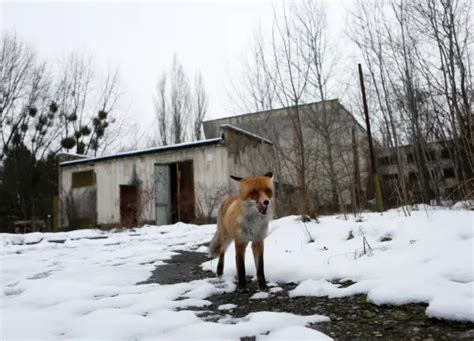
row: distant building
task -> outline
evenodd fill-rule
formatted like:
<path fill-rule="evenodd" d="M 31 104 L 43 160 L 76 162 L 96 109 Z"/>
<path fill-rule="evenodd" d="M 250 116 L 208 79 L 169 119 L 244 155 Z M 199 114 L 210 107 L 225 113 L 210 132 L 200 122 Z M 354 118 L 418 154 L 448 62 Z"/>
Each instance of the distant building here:
<path fill-rule="evenodd" d="M 317 203 L 317 211 L 321 212 L 327 210 L 339 210 L 343 207 L 356 207 L 364 206 L 365 198 L 370 195 L 369 178 L 369 165 L 367 135 L 366 131 L 353 116 L 337 99 L 305 104 L 295 107 L 289 107 L 228 117 L 205 121 L 203 125 L 206 138 L 212 138 L 219 135 L 219 127 L 224 124 L 229 124 L 254 133 L 269 139 L 275 143 L 274 156 L 276 160 L 274 172 L 281 189 L 285 188 L 295 192 L 298 185 L 298 176 L 295 165 L 298 161 L 298 151 L 295 145 L 295 125 L 301 126 L 305 153 L 305 159 L 308 177 L 307 182 L 313 201 Z M 285 205 L 295 204 L 284 210 L 283 214 L 296 213 L 298 203 L 285 193 Z M 298 123 L 294 113 L 298 109 Z M 328 149 L 328 141 L 330 141 L 331 149 Z M 336 196 L 339 203 L 335 203 Z"/>
<path fill-rule="evenodd" d="M 398 148 L 400 155 L 401 167 L 398 166 L 397 148 L 379 148 L 376 153 L 378 169 L 381 175 L 385 199 L 392 205 L 400 204 L 398 201 L 400 194 L 396 191 L 402 191 L 398 187 L 401 183 L 402 177 L 405 184 L 409 202 L 417 202 L 421 201 L 421 191 L 419 181 L 418 169 L 413 145 L 406 145 Z M 450 199 L 455 192 L 459 182 L 456 176 L 455 167 L 452 154 L 449 148 L 449 142 L 436 142 L 427 144 L 425 156 L 429 180 L 429 186 L 435 198 Z"/>
<path fill-rule="evenodd" d="M 60 163 L 59 170 L 60 226 L 64 229 L 98 226 L 108 228 L 122 226 L 135 226 L 142 223 L 167 224 L 179 221 L 192 222 L 210 215 L 214 216 L 224 194 L 236 189 L 235 181 L 230 179 L 230 174 L 243 174 L 248 172 L 244 165 L 252 164 L 262 175 L 271 169 L 271 165 L 260 161 L 262 155 L 271 153 L 272 141 L 229 125 L 221 127 L 217 137 L 200 141 L 139 150 L 100 157 L 82 158 Z"/>

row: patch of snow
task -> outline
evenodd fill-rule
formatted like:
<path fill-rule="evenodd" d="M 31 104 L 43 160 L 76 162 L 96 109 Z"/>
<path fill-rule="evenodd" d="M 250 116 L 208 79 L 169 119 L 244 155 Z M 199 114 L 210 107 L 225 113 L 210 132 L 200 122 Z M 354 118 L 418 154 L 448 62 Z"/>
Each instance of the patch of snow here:
<path fill-rule="evenodd" d="M 188 338 L 199 339 L 203 338 L 207 339 L 211 338 L 215 340 L 219 340 L 233 338 L 237 339 L 243 336 L 248 336 L 257 335 L 259 339 L 263 334 L 275 332 L 290 327 L 298 326 L 303 327 L 311 323 L 328 322 L 329 318 L 324 316 L 318 315 L 300 316 L 289 313 L 277 312 L 258 312 L 249 314 L 245 317 L 240 319 L 233 319 L 227 323 L 216 324 L 211 322 L 195 323 L 189 325 L 185 327 L 172 330 L 167 336 L 171 338 L 188 339 Z"/>
<path fill-rule="evenodd" d="M 251 299 L 267 299 L 270 295 L 269 293 L 265 292 L 258 292 L 256 293 L 249 298 Z"/>
<path fill-rule="evenodd" d="M 468 209 L 473 210 L 474 208 L 474 200 L 466 200 L 464 201 L 460 201 L 455 203 L 452 207 L 452 209 L 457 210 L 464 210 Z"/>
<path fill-rule="evenodd" d="M 272 293 L 275 293 L 283 291 L 284 290 L 280 287 L 273 287 L 268 290 Z"/>
<path fill-rule="evenodd" d="M 218 306 L 218 310 L 229 310 L 233 309 L 237 307 L 237 305 L 233 304 L 223 304 Z"/>
<path fill-rule="evenodd" d="M 332 340 L 332 338 L 316 330 L 299 326 L 290 326 L 273 332 L 268 335 L 259 336 L 259 340 L 288 340 L 300 339 L 323 340 Z"/>

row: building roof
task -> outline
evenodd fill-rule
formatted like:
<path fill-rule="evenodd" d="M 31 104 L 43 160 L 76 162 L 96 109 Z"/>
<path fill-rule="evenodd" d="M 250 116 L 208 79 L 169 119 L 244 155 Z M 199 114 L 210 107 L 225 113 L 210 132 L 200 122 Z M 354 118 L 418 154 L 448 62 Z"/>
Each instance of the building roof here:
<path fill-rule="evenodd" d="M 224 117 L 207 120 L 204 121 L 204 123 L 234 118 L 236 118 L 253 115 L 258 114 L 268 114 L 286 109 L 288 109 L 296 107 L 297 106 L 290 106 L 288 107 L 283 107 L 266 110 L 247 113 L 235 115 L 227 116 Z M 307 103 L 298 105 L 298 107 L 306 107 L 325 102 L 327 103 L 331 102 L 335 102 L 339 103 L 339 99 L 329 99 L 331 100 L 320 101 Z"/>
<path fill-rule="evenodd" d="M 219 137 L 215 138 L 197 141 L 183 143 L 165 146 L 144 149 L 126 152 L 123 152 L 105 156 L 97 157 L 91 157 L 83 159 L 68 161 L 60 163 L 60 167 L 64 167 L 82 164 L 92 163 L 109 160 L 118 159 L 135 156 L 139 156 L 143 155 L 160 153 L 162 152 L 178 150 L 217 144 L 221 143 L 223 140 L 223 138 Z"/>
<path fill-rule="evenodd" d="M 71 157 L 84 158 L 89 158 L 89 156 L 88 155 L 80 154 L 69 152 L 60 152 L 55 155 L 60 156 Z"/>
<path fill-rule="evenodd" d="M 217 122 L 221 120 L 225 120 L 229 119 L 245 117 L 253 115 L 259 115 L 272 114 L 279 111 L 296 107 L 297 106 L 290 106 L 288 107 L 283 107 L 267 110 L 241 114 L 237 115 L 229 116 L 207 120 L 203 122 L 204 124 L 210 122 Z M 299 108 L 309 107 L 320 104 L 325 103 L 335 103 L 340 105 L 340 106 L 348 115 L 361 129 L 365 131 L 366 129 L 355 117 L 351 112 L 344 107 L 338 98 L 328 99 L 328 100 L 306 103 L 298 105 Z"/>
<path fill-rule="evenodd" d="M 268 144 L 273 145 L 273 142 L 263 137 L 240 128 L 229 124 L 224 124 L 219 126 L 221 127 L 219 128 L 225 128 L 233 130 L 237 132 L 248 136 L 249 137 L 259 140 Z"/>

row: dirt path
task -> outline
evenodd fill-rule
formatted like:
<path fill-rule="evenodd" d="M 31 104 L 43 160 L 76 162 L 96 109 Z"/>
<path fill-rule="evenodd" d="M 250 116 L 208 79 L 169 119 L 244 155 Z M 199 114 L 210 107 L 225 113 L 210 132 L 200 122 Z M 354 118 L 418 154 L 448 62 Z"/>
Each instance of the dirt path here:
<path fill-rule="evenodd" d="M 429 318 L 425 314 L 426 304 L 411 304 L 399 306 L 377 306 L 367 302 L 365 294 L 342 298 L 312 297 L 290 298 L 288 292 L 296 287 L 295 283 L 285 284 L 278 284 L 283 290 L 271 294 L 269 298 L 259 300 L 249 299 L 256 292 L 255 283 L 249 282 L 249 293 L 230 293 L 211 296 L 206 299 L 213 303 L 205 308 L 196 308 L 199 317 L 208 321 L 217 321 L 223 318 L 237 318 L 245 316 L 251 312 L 266 311 L 277 312 L 281 311 L 304 315 L 319 314 L 329 316 L 331 322 L 312 325 L 311 327 L 332 337 L 336 340 L 372 339 L 397 340 L 442 340 L 465 339 L 474 340 L 474 323 L 451 322 Z M 141 284 L 148 283 L 171 284 L 207 278 L 216 276 L 211 272 L 202 270 L 200 264 L 208 260 L 206 254 L 186 251 L 175 256 L 164 265 L 158 266 L 147 280 Z M 235 309 L 224 311 L 218 310 L 218 306 L 229 303 L 237 305 Z M 353 283 L 342 283 L 347 286 Z"/>

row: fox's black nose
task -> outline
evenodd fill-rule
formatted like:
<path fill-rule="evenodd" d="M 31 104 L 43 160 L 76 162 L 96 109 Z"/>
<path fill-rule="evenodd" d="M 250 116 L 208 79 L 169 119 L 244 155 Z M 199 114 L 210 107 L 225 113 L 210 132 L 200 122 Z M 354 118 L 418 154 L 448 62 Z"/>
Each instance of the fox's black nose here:
<path fill-rule="evenodd" d="M 268 200 L 264 200 L 263 203 L 266 207 L 267 206 L 270 204 L 270 201 Z"/>

